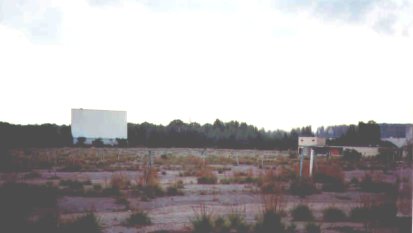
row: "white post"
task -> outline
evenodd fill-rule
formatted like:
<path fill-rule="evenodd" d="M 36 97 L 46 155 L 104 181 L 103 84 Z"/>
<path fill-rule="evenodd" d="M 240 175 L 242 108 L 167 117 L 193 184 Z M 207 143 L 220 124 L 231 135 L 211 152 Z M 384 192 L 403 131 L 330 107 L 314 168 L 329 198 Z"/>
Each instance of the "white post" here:
<path fill-rule="evenodd" d="M 309 174 L 310 178 L 312 175 L 313 166 L 314 158 L 314 149 L 311 149 L 310 157 L 310 161 Z"/>

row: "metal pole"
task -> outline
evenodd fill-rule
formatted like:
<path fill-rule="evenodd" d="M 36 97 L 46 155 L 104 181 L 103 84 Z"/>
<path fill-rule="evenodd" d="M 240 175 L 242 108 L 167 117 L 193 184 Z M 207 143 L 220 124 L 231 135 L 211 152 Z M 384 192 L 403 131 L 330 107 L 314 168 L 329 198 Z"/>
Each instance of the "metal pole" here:
<path fill-rule="evenodd" d="M 310 162 L 309 175 L 311 178 L 312 174 L 313 167 L 314 157 L 314 150 L 312 147 L 310 157 Z"/>

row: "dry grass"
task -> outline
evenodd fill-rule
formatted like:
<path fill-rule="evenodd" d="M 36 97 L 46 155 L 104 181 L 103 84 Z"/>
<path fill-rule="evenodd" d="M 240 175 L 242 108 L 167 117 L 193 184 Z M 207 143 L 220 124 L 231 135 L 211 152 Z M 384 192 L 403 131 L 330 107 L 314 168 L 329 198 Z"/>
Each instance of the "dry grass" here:
<path fill-rule="evenodd" d="M 123 190 L 129 187 L 130 183 L 130 179 L 127 176 L 122 173 L 114 173 L 111 177 L 110 184 L 112 188 L 119 190 Z"/>
<path fill-rule="evenodd" d="M 218 179 L 217 180 L 217 176 L 216 176 L 211 168 L 207 166 L 205 166 L 200 169 L 197 174 L 197 178 L 198 184 L 216 184 Z"/>
<path fill-rule="evenodd" d="M 158 185 L 159 183 L 159 178 L 157 169 L 152 167 L 144 166 L 143 165 L 142 171 L 142 175 L 137 178 L 137 184 L 140 185 L 144 186 L 147 185 Z"/>

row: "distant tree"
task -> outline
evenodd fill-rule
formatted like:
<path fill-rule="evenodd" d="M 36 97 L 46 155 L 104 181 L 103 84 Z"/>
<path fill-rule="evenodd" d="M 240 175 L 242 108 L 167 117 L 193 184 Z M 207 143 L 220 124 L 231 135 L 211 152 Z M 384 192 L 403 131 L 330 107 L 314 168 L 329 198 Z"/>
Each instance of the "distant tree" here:
<path fill-rule="evenodd" d="M 349 126 L 346 133 L 340 137 L 330 142 L 332 145 L 336 145 L 359 146 L 378 146 L 381 142 L 380 126 L 373 121 L 369 121 L 368 123 L 359 122 L 358 126 L 354 125 Z"/>
<path fill-rule="evenodd" d="M 118 148 L 119 147 L 126 147 L 128 146 L 128 142 L 127 139 L 116 138 Z"/>
<path fill-rule="evenodd" d="M 86 138 L 84 137 L 79 137 L 78 136 L 76 145 L 81 146 L 85 146 Z"/>
<path fill-rule="evenodd" d="M 104 145 L 104 144 L 101 138 L 98 138 L 92 141 L 92 145 L 96 147 L 103 147 Z"/>

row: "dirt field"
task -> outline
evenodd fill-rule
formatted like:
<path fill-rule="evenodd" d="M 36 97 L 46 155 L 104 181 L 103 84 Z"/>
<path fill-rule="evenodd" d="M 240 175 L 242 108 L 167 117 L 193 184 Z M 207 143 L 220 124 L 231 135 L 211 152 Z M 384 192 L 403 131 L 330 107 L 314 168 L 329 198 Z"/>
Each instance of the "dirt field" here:
<path fill-rule="evenodd" d="M 340 209 L 349 217 L 352 209 L 363 205 L 363 197 L 380 200 L 387 198 L 387 192 L 367 192 L 358 185 L 364 177 L 369 176 L 376 180 L 396 185 L 399 192 L 397 203 L 407 209 L 398 208 L 398 216 L 411 215 L 411 209 L 404 207 L 411 204 L 411 183 L 412 167 L 402 160 L 389 168 L 380 167 L 376 162 L 368 161 L 352 169 L 344 169 L 344 164 L 337 158 L 330 159 L 318 158 L 315 172 L 332 164 L 340 168 L 345 187 L 344 191 L 323 191 L 321 182 L 315 182 L 318 192 L 302 197 L 289 193 L 288 188 L 291 177 L 297 174 L 298 161 L 294 151 L 276 151 L 199 149 L 129 148 L 125 149 L 113 148 L 51 148 L 44 149 L 14 150 L 12 153 L 32 165 L 31 169 L 25 171 L 0 173 L 1 183 L 14 182 L 55 187 L 61 191 L 57 200 L 57 210 L 60 221 L 68 221 L 88 212 L 94 212 L 103 228 L 103 232 L 114 233 L 169 231 L 191 231 L 191 221 L 203 205 L 212 216 L 224 216 L 235 212 L 243 217 L 248 224 L 254 224 L 266 208 L 265 195 L 276 195 L 281 200 L 278 207 L 284 212 L 283 221 L 296 223 L 298 232 L 304 232 L 306 221 L 294 221 L 290 211 L 300 204 L 307 205 L 313 213 L 315 223 L 320 225 L 322 232 L 345 232 L 341 229 L 351 229 L 355 232 L 365 232 L 365 223 L 349 220 L 333 222 L 324 221 L 323 212 L 326 208 L 333 207 Z M 138 226 L 132 226 L 124 223 L 135 210 L 145 211 L 153 224 Z M 270 193 L 263 191 L 265 182 L 262 177 L 271 176 L 275 179 L 273 183 L 286 186 L 282 192 Z M 154 195 L 145 193 L 136 194 L 138 188 L 153 182 L 159 186 L 163 193 Z M 118 192 L 114 194 L 104 192 L 116 184 L 114 179 L 117 175 L 121 179 Z M 210 184 L 200 183 L 199 179 L 204 171 L 206 178 L 215 177 L 216 181 Z M 377 227 L 374 232 L 399 232 L 390 227 Z M 155 180 L 151 181 L 142 178 L 149 174 Z M 170 188 L 179 183 L 179 189 Z M 405 192 L 404 196 L 399 194 Z"/>

